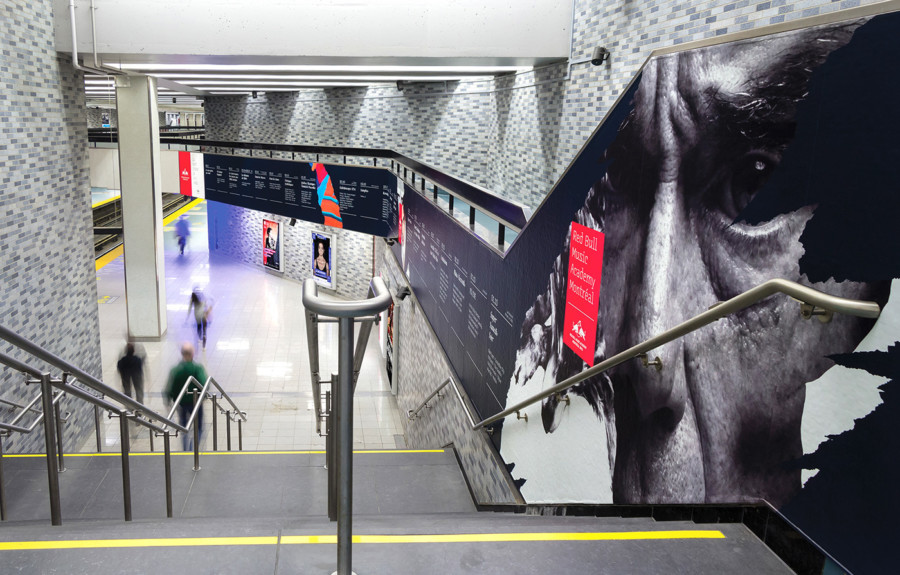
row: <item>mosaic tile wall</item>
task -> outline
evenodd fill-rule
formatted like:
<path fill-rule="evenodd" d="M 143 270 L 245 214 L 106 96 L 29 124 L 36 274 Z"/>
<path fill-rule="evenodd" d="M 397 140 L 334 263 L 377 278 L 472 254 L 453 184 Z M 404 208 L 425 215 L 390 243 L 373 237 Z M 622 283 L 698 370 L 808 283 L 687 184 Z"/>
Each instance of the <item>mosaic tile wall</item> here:
<path fill-rule="evenodd" d="M 4 74 L 0 87 L 0 287 L 0 323 L 99 378 L 101 371 L 98 308 L 94 264 L 87 150 L 87 124 L 82 75 L 53 50 L 52 0 L 21 0 L 0 3 L 0 68 Z M 64 410 L 72 412 L 64 429 L 64 444 L 70 451 L 93 432 L 93 410 L 85 402 L 72 398 L 64 400 Z M 23 404 L 39 392 L 36 386 L 25 387 L 23 376 L 2 366 L 0 370 L 0 397 Z M 43 452 L 43 434 L 39 427 L 34 433 L 3 438 L 4 452 Z M 0 351 L 44 370 L 49 367 L 2 341 Z M 0 420 L 9 422 L 13 412 L 2 406 Z"/>
<path fill-rule="evenodd" d="M 330 228 L 297 220 L 295 226 L 289 226 L 290 218 L 283 217 L 215 202 L 209 202 L 208 210 L 210 254 L 217 254 L 252 265 L 262 267 L 262 220 L 267 219 L 279 222 L 282 235 L 282 262 L 284 277 L 298 281 L 311 277 L 311 233 L 315 231 L 331 234 L 335 239 L 337 251 L 333 264 L 336 284 L 335 294 L 350 299 L 364 299 L 367 295 L 373 267 L 373 243 L 371 235 Z"/>
<path fill-rule="evenodd" d="M 441 398 L 431 400 L 427 409 L 422 410 L 414 420 L 405 422 L 407 447 L 417 449 L 429 449 L 440 448 L 453 443 L 477 502 L 483 504 L 512 504 L 522 502 L 500 457 L 483 431 L 472 431 L 463 407 L 450 387 L 445 387 Z M 433 334 L 422 310 L 412 296 L 395 303 L 395 362 L 394 373 L 397 380 L 397 401 L 402 414 L 418 408 L 422 401 L 450 376 L 451 371 L 443 351 Z M 407 284 L 394 256 L 388 251 L 379 247 L 380 272 L 392 293 L 396 293 L 399 286 Z"/>
<path fill-rule="evenodd" d="M 103 128 L 102 119 L 102 113 L 107 112 L 109 115 L 110 126 L 114 128 L 117 127 L 117 109 L 86 108 L 87 118 L 87 127 L 91 129 L 96 128 Z"/>
<path fill-rule="evenodd" d="M 389 148 L 490 189 L 503 196 L 536 208 L 653 49 L 858 6 L 872 1 L 789 0 L 709 0 L 691 3 L 684 0 L 651 0 L 635 3 L 606 0 L 576 0 L 572 62 L 589 58 L 594 46 L 603 45 L 613 53 L 608 63 L 595 68 L 588 62 L 573 64 L 567 78 L 567 65 L 554 65 L 512 77 L 501 77 L 492 81 L 406 85 L 401 93 L 393 86 L 320 90 L 265 94 L 257 98 L 223 96 L 206 100 L 207 122 L 210 138 L 278 143 Z"/>

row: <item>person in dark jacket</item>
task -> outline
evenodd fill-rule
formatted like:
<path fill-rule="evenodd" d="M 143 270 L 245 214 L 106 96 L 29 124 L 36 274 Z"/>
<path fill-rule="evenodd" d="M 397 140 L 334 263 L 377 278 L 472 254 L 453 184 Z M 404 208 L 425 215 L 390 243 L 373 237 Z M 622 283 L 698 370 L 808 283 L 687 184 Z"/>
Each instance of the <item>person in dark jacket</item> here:
<path fill-rule="evenodd" d="M 194 349 L 190 343 L 184 343 L 181 349 L 182 361 L 171 370 L 166 389 L 166 395 L 170 402 L 175 402 L 183 387 L 190 380 L 190 384 L 179 402 L 178 406 L 181 425 L 185 426 L 194 408 L 194 390 L 198 395 L 207 379 L 207 373 L 202 365 L 193 361 Z M 203 397 L 197 397 L 201 404 L 194 423 L 202 434 L 203 424 L 203 410 L 202 403 Z M 184 450 L 189 452 L 192 448 L 193 431 L 189 430 L 183 437 Z"/>
<path fill-rule="evenodd" d="M 141 356 L 135 353 L 135 347 L 133 343 L 127 343 L 125 350 L 125 355 L 117 362 L 117 369 L 120 375 L 124 392 L 130 397 L 132 397 L 142 404 L 144 403 L 143 380 L 143 360 Z M 132 386 L 134 389 L 134 396 L 132 393 Z"/>

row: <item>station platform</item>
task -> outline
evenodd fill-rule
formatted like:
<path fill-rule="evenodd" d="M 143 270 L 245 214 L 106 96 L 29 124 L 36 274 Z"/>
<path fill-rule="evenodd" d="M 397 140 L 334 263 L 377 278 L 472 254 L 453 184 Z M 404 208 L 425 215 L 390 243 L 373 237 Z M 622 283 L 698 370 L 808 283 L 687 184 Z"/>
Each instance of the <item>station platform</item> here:
<path fill-rule="evenodd" d="M 310 378 L 305 318 L 301 302 L 302 284 L 257 267 L 214 256 L 208 250 L 205 201 L 184 209 L 192 229 L 184 255 L 179 254 L 173 224 L 181 211 L 165 219 L 164 233 L 165 267 L 168 330 L 160 342 L 141 343 L 145 357 L 145 404 L 163 413 L 168 411 L 163 396 L 169 370 L 180 361 L 180 347 L 183 342 L 193 342 L 197 351 L 196 359 L 220 383 L 242 411 L 247 411 L 247 421 L 242 426 L 244 450 L 298 450 L 325 449 L 325 438 L 317 435 Z M 377 329 L 372 330 L 354 398 L 354 449 L 392 449 L 405 447 L 402 416 L 388 385 L 380 355 Z M 127 329 L 123 256 L 120 249 L 97 261 L 97 278 L 103 373 L 103 382 L 121 389 L 116 363 L 124 351 Z M 205 350 L 197 338 L 194 318 L 188 306 L 191 292 L 198 287 L 214 303 Z M 338 329 L 334 323 L 320 325 L 320 374 L 337 373 Z M 101 451 L 119 450 L 119 421 L 104 419 Z M 207 401 L 201 450 L 212 450 L 212 408 Z M 133 451 L 150 451 L 149 431 L 135 428 L 131 446 Z M 97 452 L 96 438 L 92 434 L 78 449 L 82 452 Z M 219 450 L 226 446 L 224 417 L 219 417 Z M 237 428 L 232 424 L 232 449 L 237 449 Z M 181 449 L 181 439 L 172 441 L 172 449 Z M 162 449 L 161 440 L 156 440 L 155 449 Z"/>

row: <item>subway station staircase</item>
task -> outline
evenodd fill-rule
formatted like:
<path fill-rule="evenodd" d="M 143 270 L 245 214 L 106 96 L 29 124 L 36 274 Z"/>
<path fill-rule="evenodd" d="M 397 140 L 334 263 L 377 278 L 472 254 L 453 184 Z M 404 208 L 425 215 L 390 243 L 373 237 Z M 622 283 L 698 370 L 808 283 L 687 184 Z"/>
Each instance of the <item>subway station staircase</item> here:
<path fill-rule="evenodd" d="M 8 455 L 4 457 L 8 520 L 0 525 L 0 572 L 89 574 L 124 573 L 333 573 L 336 565 L 336 526 L 327 517 L 327 473 L 324 452 L 214 452 L 202 454 L 200 471 L 194 471 L 192 453 L 173 453 L 174 518 L 166 519 L 163 459 L 159 453 L 131 454 L 134 521 L 124 523 L 120 459 L 118 454 L 78 454 L 65 456 L 66 471 L 59 475 L 63 525 L 51 527 L 47 490 L 47 466 L 43 455 Z M 698 524 L 687 521 L 655 521 L 650 518 L 544 516 L 532 513 L 478 512 L 452 449 L 420 451 L 362 451 L 354 453 L 353 571 L 358 574 L 567 573 L 653 574 L 660 573 L 793 573 L 788 567 L 741 523 Z"/>

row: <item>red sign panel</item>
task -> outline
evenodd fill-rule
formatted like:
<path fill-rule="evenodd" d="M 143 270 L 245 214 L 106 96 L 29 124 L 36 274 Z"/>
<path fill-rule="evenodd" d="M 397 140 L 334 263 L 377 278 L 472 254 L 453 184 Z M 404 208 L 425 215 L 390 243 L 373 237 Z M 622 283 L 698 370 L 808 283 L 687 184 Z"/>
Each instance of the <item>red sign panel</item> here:
<path fill-rule="evenodd" d="M 604 239 L 603 233 L 573 222 L 571 226 L 571 232 L 564 321 L 564 343 L 590 366 L 594 366 L 594 353 L 596 345 L 597 318 L 602 270 Z"/>
<path fill-rule="evenodd" d="M 182 195 L 192 196 L 191 162 L 191 156 L 190 152 L 184 151 L 179 151 L 178 155 L 180 191 Z"/>

